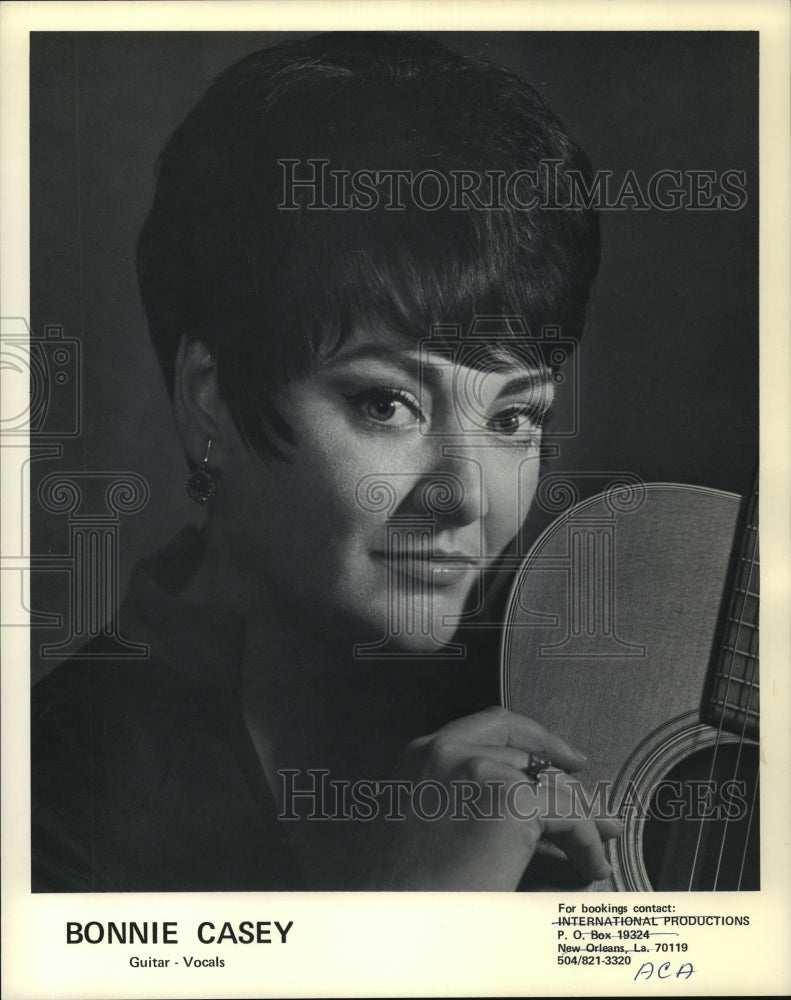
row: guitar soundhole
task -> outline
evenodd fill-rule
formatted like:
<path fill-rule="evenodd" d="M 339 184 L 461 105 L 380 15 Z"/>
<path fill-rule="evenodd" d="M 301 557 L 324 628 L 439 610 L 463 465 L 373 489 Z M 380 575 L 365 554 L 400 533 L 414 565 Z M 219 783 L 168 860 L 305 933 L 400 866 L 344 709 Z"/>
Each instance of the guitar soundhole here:
<path fill-rule="evenodd" d="M 643 831 L 643 858 L 650 883 L 655 891 L 690 890 L 756 890 L 760 888 L 759 843 L 758 747 L 754 744 L 731 743 L 698 751 L 687 757 L 666 774 L 654 792 Z"/>

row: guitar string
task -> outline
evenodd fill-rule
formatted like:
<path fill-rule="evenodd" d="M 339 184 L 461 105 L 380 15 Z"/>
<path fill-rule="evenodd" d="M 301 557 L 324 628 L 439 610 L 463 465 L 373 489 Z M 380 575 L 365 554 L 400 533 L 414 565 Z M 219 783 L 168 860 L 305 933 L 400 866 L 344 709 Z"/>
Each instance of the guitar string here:
<path fill-rule="evenodd" d="M 710 805 L 711 801 L 713 781 L 722 734 L 729 682 L 729 678 L 722 700 L 723 707 L 720 713 L 716 736 L 712 752 L 707 785 L 708 793 L 704 803 L 704 814 L 699 819 L 697 835 L 687 890 L 692 891 L 695 880 L 698 861 L 701 850 L 705 825 L 705 811 Z M 728 603 L 728 619 L 732 618 L 732 612 L 734 608 L 734 601 L 732 597 Z M 731 653 L 728 675 L 732 675 L 735 658 Z M 718 671 L 721 677 L 725 676 L 719 664 Z M 740 560 L 744 545 L 740 545 Z M 716 879 L 712 889 L 716 891 Z"/>
<path fill-rule="evenodd" d="M 757 558 L 758 534 L 756 530 L 753 534 L 752 550 L 748 556 L 744 555 L 744 545 L 740 557 L 740 564 L 745 563 L 750 567 L 747 576 L 747 590 L 751 589 L 753 573 L 756 567 Z M 717 890 L 728 831 L 733 827 L 726 821 L 722 826 L 722 832 L 714 877 L 713 890 Z M 717 746 L 725 721 L 725 707 L 728 703 L 736 656 L 732 654 L 723 700 L 723 708 L 718 729 Z M 746 724 L 749 713 L 745 712 L 740 733 L 732 780 L 736 781 L 746 736 Z M 747 606 L 746 600 L 741 600 L 738 620 L 734 619 L 736 634 L 733 645 L 738 649 L 741 630 L 745 624 L 744 619 Z M 747 531 L 751 529 L 756 516 L 757 496 L 754 491 L 750 498 L 747 519 Z M 752 691 L 752 684 L 748 693 L 748 706 Z M 752 663 L 754 677 L 756 662 L 755 658 Z M 742 853 L 744 858 L 746 851 L 746 842 Z M 744 567 L 740 565 L 739 571 L 742 575 Z M 717 750 L 715 746 L 715 757 Z"/>
<path fill-rule="evenodd" d="M 705 826 L 705 811 L 710 804 L 712 792 L 713 781 L 717 760 L 717 756 L 721 742 L 730 676 L 732 676 L 735 658 L 731 653 L 728 674 L 728 681 L 723 698 L 723 707 L 720 713 L 710 766 L 707 785 L 708 795 L 704 803 L 704 814 L 699 818 L 695 849 L 692 862 L 687 890 L 691 892 L 696 879 L 698 863 L 701 851 Z M 739 567 L 736 582 L 741 582 L 738 574 L 741 570 L 741 560 L 744 550 L 743 541 L 739 548 Z M 731 597 L 728 607 L 728 618 L 732 617 L 734 601 Z M 724 671 L 720 670 L 720 674 L 724 677 Z M 716 888 L 716 880 L 713 888 Z M 740 618 L 744 617 L 742 612 Z"/>
<path fill-rule="evenodd" d="M 747 850 L 752 827 L 753 820 L 758 797 L 758 791 L 760 779 L 760 771 L 756 771 L 756 779 L 753 788 L 753 793 L 747 825 L 747 830 L 745 835 L 745 839 L 737 885 L 737 892 L 741 887 L 747 855 Z"/>
<path fill-rule="evenodd" d="M 718 753 L 721 744 L 727 703 L 735 664 L 735 654 L 731 651 L 723 701 L 723 708 L 720 714 L 716 737 L 713 749 L 709 775 L 708 786 L 712 786 Z M 698 832 L 687 891 L 692 891 L 703 839 L 705 817 L 700 818 Z M 743 559 L 744 545 L 740 546 L 740 563 L 745 560 L 750 566 L 746 590 L 749 590 L 754 567 L 758 536 L 756 531 L 753 543 L 753 550 L 749 559 Z M 712 891 L 716 891 L 728 827 L 727 822 L 723 827 L 723 832 Z M 737 629 L 736 639 L 732 646 L 738 647 L 738 638 L 744 619 L 746 600 L 742 600 L 738 620 L 729 615 Z M 739 743 L 734 773 L 734 781 L 738 770 L 744 738 L 747 714 L 746 714 Z M 747 518 L 748 527 L 751 521 L 755 505 L 756 495 L 753 490 L 749 503 Z M 728 611 L 733 610 L 733 597 L 729 603 Z"/>
<path fill-rule="evenodd" d="M 759 535 L 757 529 L 757 494 L 753 493 L 751 500 L 748 523 L 750 528 L 755 528 L 746 589 L 751 591 L 753 572 L 758 569 L 758 594 L 760 590 L 760 569 L 758 553 Z M 742 854 L 737 885 L 737 890 L 741 888 L 749 843 L 749 839 L 757 798 L 757 793 L 760 775 L 757 771 L 755 780 L 747 827 L 742 848 Z M 734 776 L 737 775 L 743 747 L 745 743 L 748 714 L 746 710 L 743 718 Z M 758 654 L 752 657 L 752 670 L 749 689 L 747 693 L 748 705 L 751 705 L 753 689 L 757 687 L 755 683 L 755 674 L 758 667 Z M 727 824 L 723 829 L 723 835 L 718 858 L 715 883 L 718 878 L 724 852 L 725 841 L 728 831 Z M 737 630 L 737 640 L 734 644 L 738 646 L 738 637 L 747 604 L 745 599 L 742 605 L 742 612 Z"/>

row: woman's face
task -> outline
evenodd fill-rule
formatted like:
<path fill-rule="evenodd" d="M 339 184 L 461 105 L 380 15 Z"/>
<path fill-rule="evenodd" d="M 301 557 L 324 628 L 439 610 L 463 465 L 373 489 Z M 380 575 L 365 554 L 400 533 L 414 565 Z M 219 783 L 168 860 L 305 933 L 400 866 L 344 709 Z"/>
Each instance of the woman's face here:
<path fill-rule="evenodd" d="M 325 642 L 346 641 L 350 648 L 381 643 L 380 652 L 425 654 L 439 651 L 451 640 L 460 615 L 488 560 L 498 555 L 518 532 L 533 498 L 538 475 L 541 422 L 551 402 L 552 384 L 548 373 L 504 359 L 483 369 L 464 365 L 465 355 L 451 349 L 421 350 L 411 340 L 358 333 L 318 373 L 290 385 L 280 409 L 297 437 L 288 462 L 263 460 L 240 442 L 219 442 L 224 451 L 217 514 L 226 548 L 254 599 L 267 604 L 261 611 L 306 633 L 314 630 Z"/>

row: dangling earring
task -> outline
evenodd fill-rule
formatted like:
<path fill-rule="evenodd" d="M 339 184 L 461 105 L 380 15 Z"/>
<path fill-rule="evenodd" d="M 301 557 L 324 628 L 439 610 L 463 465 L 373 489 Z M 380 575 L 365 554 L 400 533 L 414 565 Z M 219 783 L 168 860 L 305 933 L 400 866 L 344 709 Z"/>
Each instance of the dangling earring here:
<path fill-rule="evenodd" d="M 189 475 L 186 482 L 186 491 L 191 500 L 199 504 L 205 504 L 213 498 L 216 492 L 216 480 L 207 467 L 212 440 L 208 439 L 206 452 L 200 467 Z"/>

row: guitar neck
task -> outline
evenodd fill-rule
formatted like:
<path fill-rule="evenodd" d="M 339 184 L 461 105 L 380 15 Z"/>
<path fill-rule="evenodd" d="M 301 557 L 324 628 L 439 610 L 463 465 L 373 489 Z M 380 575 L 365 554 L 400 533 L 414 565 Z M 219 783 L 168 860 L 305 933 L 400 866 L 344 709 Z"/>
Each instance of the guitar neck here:
<path fill-rule="evenodd" d="M 736 551 L 731 593 L 727 603 L 720 646 L 716 654 L 716 663 L 708 698 L 703 713 L 706 721 L 713 726 L 746 738 L 757 739 L 759 716 L 758 623 L 760 584 L 760 573 L 758 543 L 758 493 L 756 484 L 748 501 L 741 538 Z"/>

